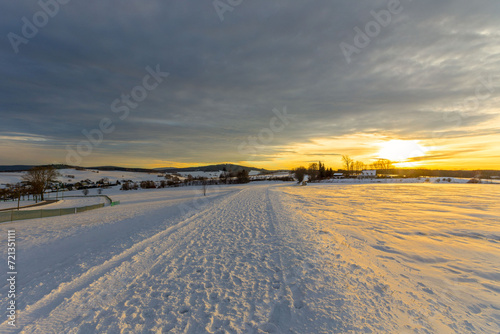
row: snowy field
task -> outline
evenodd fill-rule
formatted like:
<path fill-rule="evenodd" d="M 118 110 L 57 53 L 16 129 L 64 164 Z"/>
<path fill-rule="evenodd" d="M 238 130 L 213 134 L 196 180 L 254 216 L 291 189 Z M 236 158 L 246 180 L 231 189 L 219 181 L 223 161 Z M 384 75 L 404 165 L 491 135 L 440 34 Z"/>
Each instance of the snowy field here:
<path fill-rule="evenodd" d="M 73 183 L 88 179 L 94 182 L 96 182 L 104 178 L 108 178 L 110 182 L 114 183 L 118 180 L 124 180 L 143 181 L 152 180 L 154 181 L 164 179 L 162 173 L 143 173 L 135 172 L 113 171 L 101 171 L 86 169 L 88 170 L 62 169 L 57 171 L 61 174 L 57 179 L 62 182 Z M 26 172 L 2 172 L 0 175 L 0 184 L 14 184 L 21 181 Z M 162 178 L 157 176 L 162 174 Z"/>
<path fill-rule="evenodd" d="M 18 204 L 18 201 L 17 200 L 13 201 L 10 200 L 5 202 L 4 201 L 0 201 L 0 209 L 4 209 L 17 208 Z M 36 204 L 37 203 L 33 200 L 21 200 L 19 203 L 19 205 L 20 207 L 25 206 Z"/>
<path fill-rule="evenodd" d="M 468 178 L 455 178 L 439 177 L 435 177 L 405 178 L 399 178 L 376 178 L 354 179 L 350 178 L 342 179 L 332 179 L 320 181 L 323 183 L 350 184 L 371 184 L 375 183 L 392 184 L 397 183 L 401 184 L 414 183 L 445 183 L 443 184 L 451 183 L 466 184 L 472 179 Z M 482 179 L 480 183 L 487 184 L 500 184 L 500 180 L 490 179 Z"/>
<path fill-rule="evenodd" d="M 115 192 L 111 197 L 123 204 L 74 215 L 0 224 L 0 244 L 6 245 L 7 229 L 15 229 L 17 238 L 17 327 L 13 329 L 5 322 L 0 325 L 1 333 L 163 333 L 169 330 L 173 333 L 500 333 L 500 186 L 481 184 L 316 184 L 303 187 L 288 183 L 270 183 L 211 187 L 204 198 L 199 187 Z M 6 307 L 7 296 L 3 293 L 0 302 Z M 7 285 L 2 283 L 1 290 L 7 291 Z M 6 260 L 6 246 L 2 250 Z"/>
<path fill-rule="evenodd" d="M 62 198 L 61 192 L 57 193 L 53 192 L 45 194 L 45 200 L 58 200 L 58 202 L 20 209 L 23 210 L 57 209 L 67 208 L 80 207 L 103 203 L 108 204 L 110 203 L 103 197 L 91 197 L 99 195 L 97 189 L 89 189 L 89 196 L 84 196 L 81 191 L 64 191 L 64 198 Z M 9 200 L 5 202 L 0 201 L 0 209 L 17 209 L 18 202 Z M 101 192 L 104 195 L 114 194 L 113 195 L 120 193 L 120 186 L 116 186 L 100 190 Z M 23 201 L 21 200 L 19 204 L 20 207 L 32 205 L 39 203 L 42 201 L 35 202 L 34 200 L 27 200 Z"/>
<path fill-rule="evenodd" d="M 57 170 L 61 174 L 57 179 L 62 182 L 69 183 L 73 183 L 88 179 L 95 182 L 107 177 L 111 183 L 123 180 L 131 180 L 135 182 L 146 181 L 158 181 L 165 180 L 164 175 L 166 174 L 161 172 L 155 173 L 127 172 L 125 171 L 101 171 L 88 169 L 84 170 L 66 169 Z M 22 181 L 22 178 L 25 172 L 0 172 L 0 186 L 8 184 L 15 184 Z M 181 172 L 177 174 L 184 178 L 189 175 L 196 177 L 218 178 L 223 171 L 213 172 L 194 171 L 190 172 Z M 252 170 L 249 175 L 257 175 L 261 172 Z"/>
<path fill-rule="evenodd" d="M 50 209 L 56 209 L 71 208 L 87 206 L 98 204 L 110 204 L 104 197 L 77 197 L 73 198 L 69 198 L 59 199 L 58 202 L 53 203 L 41 206 L 23 209 L 24 210 L 29 210 Z"/>

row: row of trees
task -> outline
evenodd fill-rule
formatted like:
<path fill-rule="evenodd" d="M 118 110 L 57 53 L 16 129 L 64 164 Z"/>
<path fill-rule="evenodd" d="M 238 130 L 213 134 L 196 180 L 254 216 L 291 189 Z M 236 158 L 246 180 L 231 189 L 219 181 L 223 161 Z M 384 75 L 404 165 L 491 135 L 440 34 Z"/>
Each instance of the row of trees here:
<path fill-rule="evenodd" d="M 61 183 L 56 179 L 60 174 L 54 166 L 41 166 L 30 169 L 22 178 L 22 182 L 17 184 L 8 186 L 6 189 L 0 189 L 0 200 L 25 200 L 26 196 L 28 201 L 32 195 L 35 201 L 39 200 L 43 201 L 45 192 L 50 189 L 66 189 L 70 190 L 74 189 L 79 190 L 83 189 L 84 196 L 89 193 L 88 188 L 95 188 L 99 187 L 98 191 L 99 195 L 102 191 L 101 187 L 107 187 L 111 185 L 108 178 L 104 178 L 98 181 L 94 184 L 89 180 L 87 180 L 73 184 L 68 184 L 61 186 Z M 74 175 L 64 175 L 65 177 L 74 178 Z M 92 184 L 86 185 L 87 182 Z"/>
<path fill-rule="evenodd" d="M 0 189 L 0 200 L 5 201 L 9 201 L 18 200 L 22 199 L 24 201 L 27 196 L 28 201 L 32 195 L 35 200 L 36 195 L 34 195 L 32 190 L 28 187 L 26 186 L 22 186 L 19 184 L 15 184 L 17 185 L 11 186 L 8 188 Z"/>
<path fill-rule="evenodd" d="M 348 176 L 354 176 L 360 174 L 363 170 L 372 169 L 376 170 L 382 173 L 389 173 L 394 167 L 393 163 L 389 160 L 385 159 L 380 159 L 371 164 L 368 165 L 360 161 L 356 161 L 347 155 L 343 155 L 342 158 L 343 169 L 337 171 Z M 335 175 L 333 168 L 328 168 L 320 161 L 317 163 L 311 163 L 307 168 L 302 166 L 291 170 L 291 173 L 295 175 L 295 177 L 299 183 L 303 181 L 307 174 L 309 182 L 313 182 L 325 179 L 332 179 Z"/>
<path fill-rule="evenodd" d="M 44 194 L 46 190 L 50 187 L 52 182 L 56 182 L 59 175 L 58 171 L 52 166 L 46 167 L 35 167 L 31 169 L 24 175 L 22 179 L 28 185 L 32 192 L 32 194 L 39 195 L 41 200 L 44 201 Z"/>
<path fill-rule="evenodd" d="M 308 175 L 308 181 L 312 182 L 324 179 L 332 178 L 334 176 L 334 172 L 332 168 L 326 168 L 325 164 L 321 162 L 315 163 L 311 163 L 308 168 L 302 166 L 291 170 L 291 173 L 294 174 L 299 183 L 303 181 L 306 175 Z"/>
<path fill-rule="evenodd" d="M 22 178 L 23 182 L 17 184 L 6 189 L 0 189 L 0 199 L 6 200 L 23 199 L 27 196 L 29 200 L 31 195 L 36 200 L 44 200 L 44 192 L 51 187 L 51 183 L 56 181 L 57 176 L 59 175 L 56 169 L 51 166 L 47 167 L 35 167 L 28 171 Z"/>
<path fill-rule="evenodd" d="M 388 171 L 395 168 L 393 162 L 387 159 L 379 159 L 371 164 L 366 164 L 360 161 L 354 161 L 351 157 L 347 155 L 342 155 L 342 161 L 344 169 L 349 175 L 362 173 L 360 171 L 367 170 L 374 170 L 387 172 Z"/>
<path fill-rule="evenodd" d="M 431 177 L 441 177 L 448 178 L 453 177 L 464 178 L 487 179 L 499 178 L 499 170 L 434 170 L 422 168 L 413 169 L 403 168 L 396 168 L 391 160 L 385 159 L 379 159 L 370 164 L 366 164 L 360 161 L 356 161 L 347 155 L 343 155 L 341 158 L 343 168 L 336 171 L 346 177 L 354 177 L 358 175 L 364 170 L 376 170 L 378 175 L 395 175 L 402 178 Z M 317 163 L 311 163 L 308 168 L 302 166 L 291 170 L 298 182 L 301 183 L 307 174 L 310 182 L 314 182 L 319 180 L 333 178 L 334 173 L 332 168 L 328 168 L 321 162 Z"/>
<path fill-rule="evenodd" d="M 0 189 L 0 199 L 7 200 L 19 199 L 22 197 L 33 195 L 35 199 L 44 201 L 44 194 L 52 185 L 52 183 L 56 183 L 59 175 L 58 171 L 52 166 L 41 166 L 30 169 L 22 178 L 23 182 L 5 189 Z M 130 181 L 126 182 L 122 185 L 122 190 L 128 190 L 141 188 L 146 189 L 156 188 L 175 187 L 182 185 L 205 185 L 214 184 L 249 183 L 250 179 L 248 171 L 244 169 L 234 173 L 226 172 L 221 176 L 219 181 L 215 180 L 209 180 L 203 177 L 199 177 L 195 178 L 190 175 L 185 180 L 181 181 L 178 177 L 169 175 L 157 184 L 153 181 L 143 181 L 138 184 Z M 109 184 L 109 179 L 102 179 L 102 184 Z"/>
<path fill-rule="evenodd" d="M 391 160 L 385 159 L 380 159 L 370 164 L 365 164 L 359 161 L 355 161 L 347 155 L 343 155 L 342 160 L 344 171 L 351 175 L 360 173 L 363 170 L 377 170 L 378 174 L 397 175 L 400 177 L 439 177 L 478 178 L 488 179 L 497 177 L 499 173 L 497 170 L 446 170 L 434 169 L 434 170 L 423 168 L 397 168 Z"/>
<path fill-rule="evenodd" d="M 239 171 L 226 171 L 224 167 L 224 171 L 220 174 L 219 178 L 224 184 L 233 183 L 246 183 L 250 182 L 250 179 L 248 170 L 243 169 Z M 236 182 L 233 181 L 236 180 Z"/>
<path fill-rule="evenodd" d="M 241 184 L 250 182 L 249 173 L 245 170 L 241 170 L 233 175 L 229 174 L 222 176 L 218 179 L 210 179 L 203 177 L 194 177 L 190 175 L 185 179 L 181 181 L 179 177 L 169 177 L 168 180 L 161 180 L 160 182 L 148 181 L 143 181 L 139 183 L 130 181 L 126 181 L 121 185 L 121 190 L 128 190 L 149 189 L 170 187 L 193 186 L 203 186 L 204 193 L 206 193 L 206 186 L 210 185 L 229 184 Z"/>

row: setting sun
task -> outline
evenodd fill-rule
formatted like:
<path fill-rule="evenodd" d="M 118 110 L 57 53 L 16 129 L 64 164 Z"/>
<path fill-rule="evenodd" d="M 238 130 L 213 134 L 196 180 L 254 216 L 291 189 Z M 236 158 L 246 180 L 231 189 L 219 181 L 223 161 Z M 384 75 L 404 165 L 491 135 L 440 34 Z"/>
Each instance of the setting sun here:
<path fill-rule="evenodd" d="M 392 140 L 380 144 L 380 149 L 378 153 L 378 157 L 384 159 L 388 159 L 394 162 L 398 162 L 398 166 L 402 167 L 401 164 L 409 163 L 408 162 L 409 159 L 424 156 L 429 149 L 424 147 L 416 140 Z"/>

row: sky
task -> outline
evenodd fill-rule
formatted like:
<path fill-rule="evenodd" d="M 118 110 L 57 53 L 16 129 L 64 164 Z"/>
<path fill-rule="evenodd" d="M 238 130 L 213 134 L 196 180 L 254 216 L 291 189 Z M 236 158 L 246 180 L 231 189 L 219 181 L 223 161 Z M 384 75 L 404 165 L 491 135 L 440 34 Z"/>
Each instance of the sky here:
<path fill-rule="evenodd" d="M 321 160 L 329 166 L 340 168 L 342 154 L 368 164 L 380 158 L 394 160 L 398 166 L 458 169 L 500 169 L 500 20 L 500 1 L 367 0 L 363 1 L 304 0 L 127 1 L 21 0 L 3 3 L 0 13 L 0 165 L 66 163 L 83 166 L 179 167 L 228 162 L 270 169 L 290 168 Z"/>

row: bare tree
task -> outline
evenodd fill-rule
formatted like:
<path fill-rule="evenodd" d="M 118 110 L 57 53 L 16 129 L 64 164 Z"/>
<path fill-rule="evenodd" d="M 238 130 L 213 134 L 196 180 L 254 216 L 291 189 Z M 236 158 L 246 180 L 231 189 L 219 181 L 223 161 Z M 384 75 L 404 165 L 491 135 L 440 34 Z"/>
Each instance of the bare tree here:
<path fill-rule="evenodd" d="M 17 210 L 21 209 L 20 208 L 21 189 L 21 187 L 19 183 L 17 183 L 14 187 L 13 191 L 16 196 L 17 200 Z"/>
<path fill-rule="evenodd" d="M 354 164 L 354 171 L 355 169 L 356 173 L 359 173 L 364 169 L 365 165 L 364 163 L 360 161 L 356 161 Z"/>
<path fill-rule="evenodd" d="M 395 167 L 392 161 L 391 160 L 385 159 L 385 168 L 387 171 L 391 169 L 394 169 Z"/>
<path fill-rule="evenodd" d="M 387 174 L 390 169 L 394 169 L 394 167 L 393 162 L 387 159 L 380 159 L 373 163 L 375 169 L 384 171 Z"/>
<path fill-rule="evenodd" d="M 206 178 L 203 178 L 202 185 L 203 195 L 206 196 L 207 185 L 207 181 Z"/>
<path fill-rule="evenodd" d="M 383 168 L 383 164 L 382 159 L 378 159 L 380 160 L 375 161 L 373 164 L 374 169 L 378 170 L 382 170 Z"/>
<path fill-rule="evenodd" d="M 6 201 L 8 196 L 8 190 L 6 189 L 0 189 L 0 200 Z"/>
<path fill-rule="evenodd" d="M 345 170 L 350 174 L 353 168 L 353 163 L 354 163 L 353 159 L 352 159 L 347 155 L 343 155 L 342 158 L 343 163 L 344 167 Z"/>
<path fill-rule="evenodd" d="M 30 170 L 23 176 L 23 180 L 27 182 L 31 187 L 34 194 L 40 195 L 41 200 L 44 201 L 44 193 L 49 187 L 51 182 L 54 182 L 59 174 L 55 168 L 51 166 L 47 167 L 35 167 Z"/>

